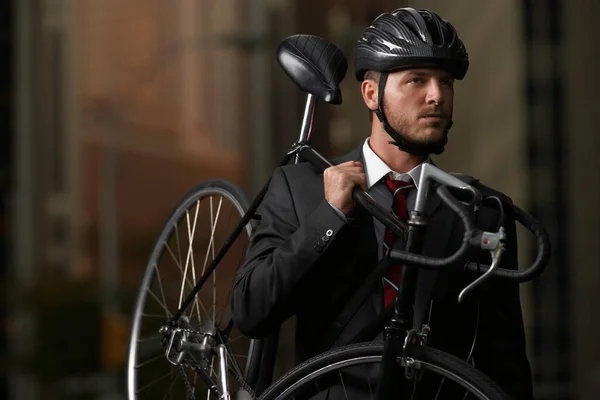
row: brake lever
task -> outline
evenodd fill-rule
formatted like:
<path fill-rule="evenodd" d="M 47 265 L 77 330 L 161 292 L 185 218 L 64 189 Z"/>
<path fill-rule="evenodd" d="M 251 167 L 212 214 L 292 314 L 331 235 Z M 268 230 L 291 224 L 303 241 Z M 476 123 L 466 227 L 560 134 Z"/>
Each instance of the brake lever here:
<path fill-rule="evenodd" d="M 495 233 L 487 232 L 483 232 L 480 240 L 481 242 L 480 247 L 485 250 L 489 250 L 492 258 L 492 263 L 490 267 L 486 272 L 463 289 L 458 297 L 458 303 L 462 304 L 467 294 L 473 290 L 476 287 L 491 277 L 494 272 L 499 266 L 501 260 L 505 250 L 506 234 L 503 227 L 500 227 L 499 231 Z"/>

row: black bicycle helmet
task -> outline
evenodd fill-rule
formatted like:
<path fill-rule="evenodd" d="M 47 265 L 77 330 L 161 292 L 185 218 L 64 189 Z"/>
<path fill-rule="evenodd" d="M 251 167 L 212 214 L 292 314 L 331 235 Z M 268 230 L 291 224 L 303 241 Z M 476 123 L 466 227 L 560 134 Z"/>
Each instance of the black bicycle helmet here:
<path fill-rule="evenodd" d="M 466 74 L 469 64 L 467 52 L 454 27 L 435 13 L 428 10 L 416 10 L 412 8 L 401 8 L 389 13 L 380 14 L 363 33 L 356 46 L 355 59 L 355 72 L 357 80 L 362 81 L 366 72 L 370 70 L 381 72 L 386 72 L 405 67 L 433 65 L 441 67 L 447 70 L 458 80 L 463 79 Z"/>
<path fill-rule="evenodd" d="M 452 123 L 450 119 L 445 135 L 439 142 L 426 144 L 414 143 L 405 139 L 389 125 L 383 109 L 383 95 L 388 72 L 403 68 L 423 66 L 436 66 L 448 71 L 458 80 L 464 79 L 469 65 L 467 52 L 454 27 L 430 10 L 416 10 L 412 8 L 401 8 L 389 13 L 380 14 L 363 33 L 358 41 L 355 52 L 355 73 L 357 81 L 363 81 L 367 71 L 380 72 L 378 100 L 379 109 L 374 111 L 388 134 L 394 139 L 391 143 L 397 146 L 403 151 L 416 155 L 441 154 L 447 142 L 447 135 Z"/>

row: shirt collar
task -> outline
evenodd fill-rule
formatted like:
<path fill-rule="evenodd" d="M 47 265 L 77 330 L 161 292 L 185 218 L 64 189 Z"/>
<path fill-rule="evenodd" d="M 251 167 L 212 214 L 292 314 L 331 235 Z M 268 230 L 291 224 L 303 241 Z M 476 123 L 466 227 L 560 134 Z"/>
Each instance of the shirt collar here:
<path fill-rule="evenodd" d="M 394 179 L 406 181 L 412 179 L 418 189 L 418 186 L 422 164 L 418 165 L 406 173 L 398 173 L 392 170 L 370 147 L 369 142 L 369 138 L 367 138 L 363 144 L 363 155 L 365 163 L 365 172 L 367 180 L 367 185 L 369 189 L 386 175 L 390 174 Z M 431 159 L 429 156 L 425 161 L 425 163 L 431 163 Z"/>

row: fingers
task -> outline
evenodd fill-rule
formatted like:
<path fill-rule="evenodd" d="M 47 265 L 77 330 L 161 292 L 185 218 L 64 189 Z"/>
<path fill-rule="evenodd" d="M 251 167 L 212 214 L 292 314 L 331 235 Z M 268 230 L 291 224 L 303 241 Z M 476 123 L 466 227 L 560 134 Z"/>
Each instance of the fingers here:
<path fill-rule="evenodd" d="M 345 174 L 347 178 L 351 180 L 355 185 L 361 187 L 363 190 L 367 190 L 366 179 L 366 174 L 364 171 L 362 163 L 358 161 L 350 161 L 346 163 L 340 164 L 341 168 L 340 169 L 342 174 Z"/>
<path fill-rule="evenodd" d="M 353 186 L 360 186 L 363 190 L 367 190 L 366 183 L 366 175 L 363 170 L 362 163 L 357 161 L 347 161 L 349 162 L 342 163 L 338 165 L 327 168 L 324 172 L 324 178 L 326 182 L 335 182 L 337 185 L 344 186 L 344 182 Z"/>
<path fill-rule="evenodd" d="M 363 170 L 362 163 L 355 161 L 349 161 L 327 168 L 324 172 L 324 188 L 326 200 L 339 209 L 346 213 L 350 211 L 354 208 L 354 203 L 352 197 L 352 192 L 354 187 L 358 186 L 367 191 L 366 176 Z"/>

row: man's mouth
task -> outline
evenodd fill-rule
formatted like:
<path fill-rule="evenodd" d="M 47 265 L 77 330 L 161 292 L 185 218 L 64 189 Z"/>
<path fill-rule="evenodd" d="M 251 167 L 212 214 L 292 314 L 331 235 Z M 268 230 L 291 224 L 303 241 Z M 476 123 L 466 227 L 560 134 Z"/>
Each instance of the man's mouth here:
<path fill-rule="evenodd" d="M 431 114 L 426 114 L 421 117 L 423 118 L 427 118 L 442 119 L 446 119 L 446 116 L 442 114 L 436 113 L 429 113 Z"/>

